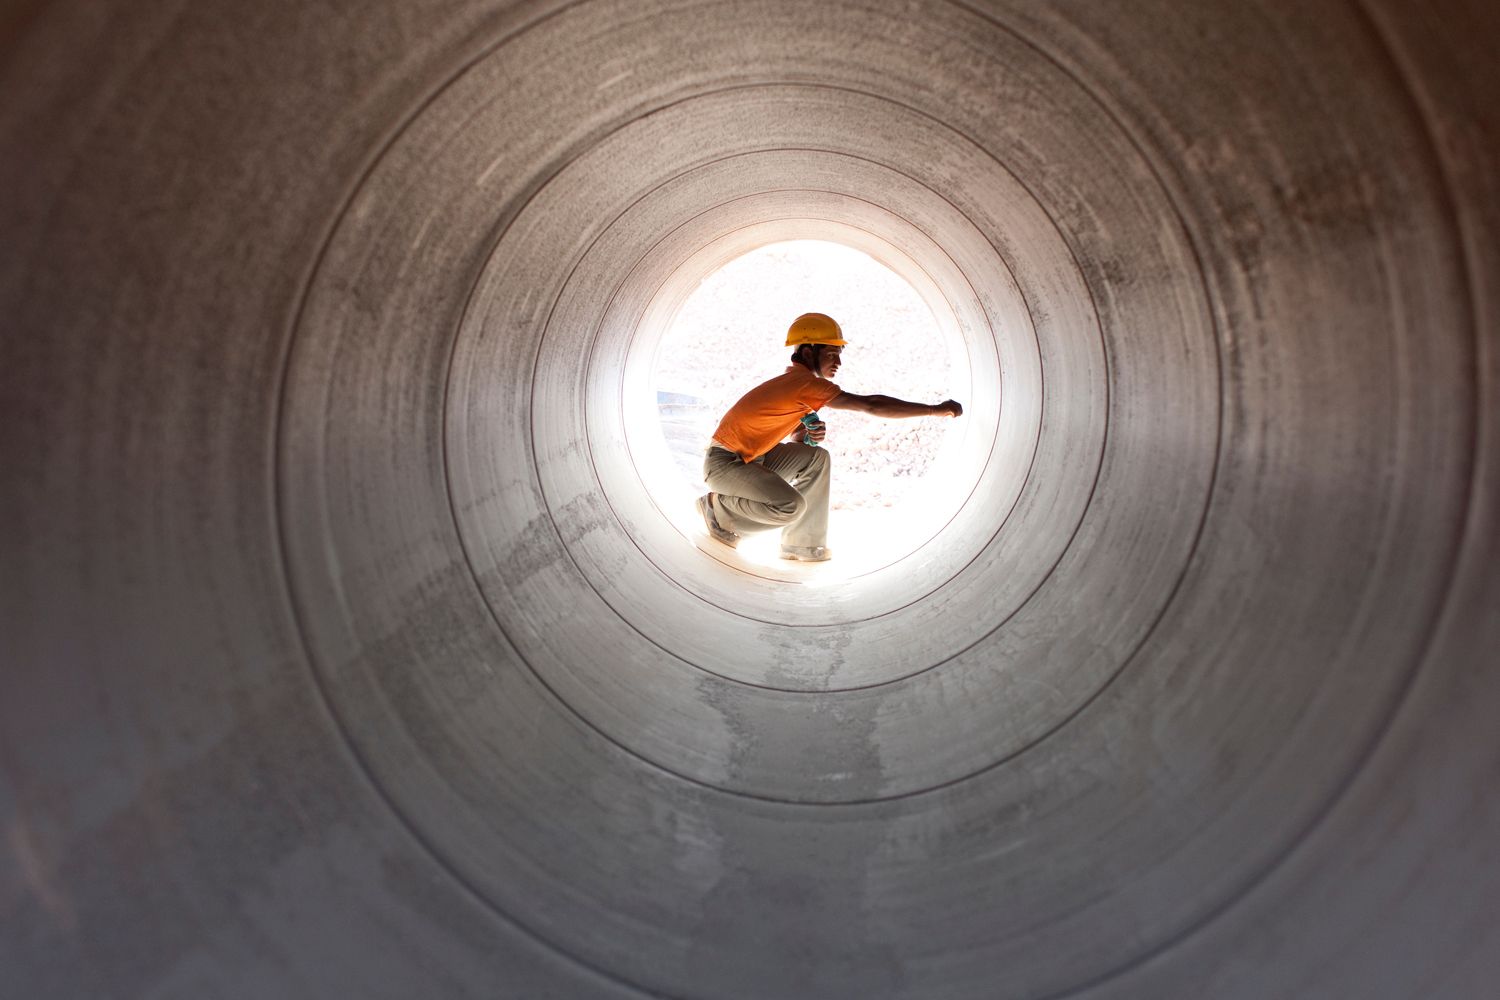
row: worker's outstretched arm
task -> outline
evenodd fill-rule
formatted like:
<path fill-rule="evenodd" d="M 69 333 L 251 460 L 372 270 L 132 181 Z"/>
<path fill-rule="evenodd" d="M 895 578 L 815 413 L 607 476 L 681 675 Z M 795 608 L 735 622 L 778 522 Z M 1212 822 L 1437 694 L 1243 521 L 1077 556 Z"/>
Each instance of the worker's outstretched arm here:
<path fill-rule="evenodd" d="M 960 404 L 951 399 L 937 404 L 927 404 L 911 402 L 880 394 L 862 395 L 844 392 L 825 404 L 828 408 L 859 411 L 886 418 L 899 418 L 929 416 L 942 416 L 957 417 L 962 415 L 963 410 Z"/>

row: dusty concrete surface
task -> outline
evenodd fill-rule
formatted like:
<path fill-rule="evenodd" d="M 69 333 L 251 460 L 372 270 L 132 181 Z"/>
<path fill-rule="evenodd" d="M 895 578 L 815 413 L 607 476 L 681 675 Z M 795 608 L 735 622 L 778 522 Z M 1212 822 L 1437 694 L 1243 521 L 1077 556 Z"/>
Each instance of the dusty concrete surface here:
<path fill-rule="evenodd" d="M 1497 481 L 1497 16 L 1491 3 L 778 3 L 79 3 L 8 4 L 0 21 L 0 281 L 4 571 L 0 581 L 0 993 L 20 997 L 1489 997 L 1500 979 L 1500 611 Z M 904 560 L 848 578 L 797 578 L 738 565 L 652 501 L 636 410 L 654 336 L 698 276 L 748 246 L 798 235 L 841 239 L 885 256 L 938 298 L 970 355 L 961 490 L 934 505 L 929 539 Z"/>

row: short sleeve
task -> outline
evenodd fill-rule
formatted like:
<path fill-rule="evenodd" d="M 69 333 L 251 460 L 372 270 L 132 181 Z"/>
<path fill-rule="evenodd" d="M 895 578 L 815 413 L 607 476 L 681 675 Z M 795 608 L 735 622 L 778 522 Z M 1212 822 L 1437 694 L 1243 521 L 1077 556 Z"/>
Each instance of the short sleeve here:
<path fill-rule="evenodd" d="M 800 401 L 814 410 L 819 409 L 828 402 L 842 393 L 842 389 L 836 384 L 822 379 L 818 379 L 807 386 L 803 393 Z"/>

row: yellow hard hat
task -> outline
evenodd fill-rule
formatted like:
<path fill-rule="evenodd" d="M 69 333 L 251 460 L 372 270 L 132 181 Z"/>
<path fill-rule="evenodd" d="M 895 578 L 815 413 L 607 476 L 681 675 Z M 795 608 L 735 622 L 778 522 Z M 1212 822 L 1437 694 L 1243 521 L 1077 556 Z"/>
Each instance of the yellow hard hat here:
<path fill-rule="evenodd" d="M 815 345 L 846 346 L 839 324 L 827 315 L 819 313 L 808 313 L 800 316 L 789 326 L 786 346 Z"/>

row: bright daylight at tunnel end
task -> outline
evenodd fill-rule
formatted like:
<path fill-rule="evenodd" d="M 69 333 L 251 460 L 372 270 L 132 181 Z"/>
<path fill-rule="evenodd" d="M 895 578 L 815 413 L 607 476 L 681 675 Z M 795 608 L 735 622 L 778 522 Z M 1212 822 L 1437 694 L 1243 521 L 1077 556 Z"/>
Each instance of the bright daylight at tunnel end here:
<path fill-rule="evenodd" d="M 815 302 L 844 343 L 799 345 L 795 351 L 812 361 L 816 349 L 837 346 L 848 400 L 827 406 L 844 412 L 826 414 L 798 403 L 787 416 L 801 418 L 783 444 L 807 442 L 812 426 L 837 483 L 829 487 L 826 552 L 840 551 L 837 568 L 848 576 L 897 561 L 939 533 L 944 522 L 942 498 L 953 508 L 970 491 L 987 454 L 986 441 L 965 442 L 948 420 L 897 418 L 895 422 L 848 408 L 873 387 L 940 401 L 955 393 L 968 399 L 972 375 L 952 311 L 938 294 L 933 305 L 899 274 L 862 251 L 827 240 L 800 240 L 763 245 L 697 281 L 657 340 L 638 330 L 636 349 L 654 351 L 650 390 L 656 400 L 661 441 L 627 417 L 625 426 L 642 480 L 663 510 L 688 510 L 705 492 L 705 446 L 712 449 L 718 427 L 752 387 L 746 373 L 778 378 L 788 367 L 788 347 L 777 334 Z M 731 532 L 719 527 L 726 549 L 705 548 L 723 558 L 733 549 L 755 573 L 781 556 L 777 531 Z M 642 390 L 628 384 L 622 390 L 628 397 Z M 715 538 L 706 518 L 702 537 Z M 690 523 L 686 535 L 695 540 L 700 534 Z"/>

